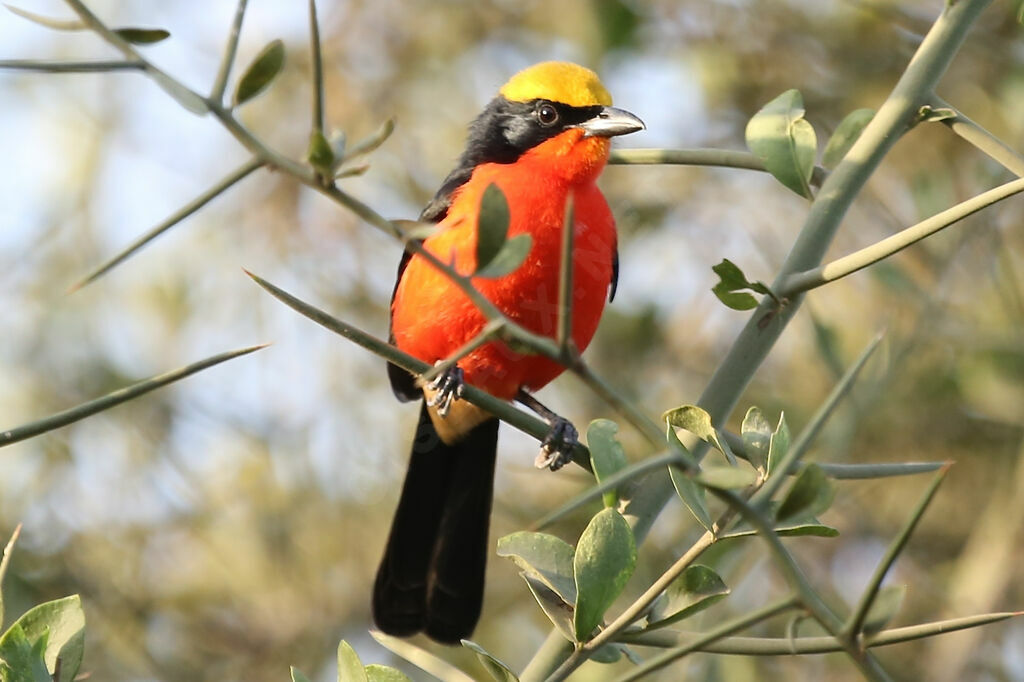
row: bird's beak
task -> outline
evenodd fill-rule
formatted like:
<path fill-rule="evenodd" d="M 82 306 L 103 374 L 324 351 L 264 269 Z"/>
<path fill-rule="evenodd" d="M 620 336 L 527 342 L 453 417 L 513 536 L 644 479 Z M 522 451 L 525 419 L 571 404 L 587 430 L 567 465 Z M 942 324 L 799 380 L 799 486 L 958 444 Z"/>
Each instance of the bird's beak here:
<path fill-rule="evenodd" d="M 610 137 L 632 133 L 647 128 L 642 120 L 630 112 L 614 107 L 605 107 L 594 117 L 585 121 L 577 126 L 585 131 L 585 136 L 591 136 Z"/>

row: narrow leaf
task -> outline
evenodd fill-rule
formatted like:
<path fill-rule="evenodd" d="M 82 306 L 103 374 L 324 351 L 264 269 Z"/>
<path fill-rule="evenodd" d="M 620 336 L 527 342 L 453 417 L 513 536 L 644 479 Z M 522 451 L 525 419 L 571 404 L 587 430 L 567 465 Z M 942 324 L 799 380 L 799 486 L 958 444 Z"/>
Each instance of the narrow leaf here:
<path fill-rule="evenodd" d="M 375 150 L 385 142 L 393 132 L 395 128 L 395 123 L 394 119 L 388 119 L 378 127 L 378 129 L 362 140 L 352 146 L 350 150 L 343 156 L 338 153 L 338 158 L 345 161 L 351 160 L 352 158 L 369 153 Z"/>
<path fill-rule="evenodd" d="M 813 463 L 805 466 L 792 485 L 777 512 L 777 520 L 782 521 L 800 516 L 817 516 L 829 508 L 834 498 L 835 491 L 833 486 L 820 466 Z"/>
<path fill-rule="evenodd" d="M 864 129 L 874 116 L 875 110 L 868 108 L 862 108 L 850 112 L 839 124 L 830 138 L 823 153 L 822 165 L 827 168 L 833 168 L 839 164 L 859 137 Z"/>
<path fill-rule="evenodd" d="M 764 162 L 765 168 L 785 186 L 805 198 L 811 198 L 809 182 L 813 171 L 816 152 L 816 137 L 812 126 L 803 118 L 804 110 L 802 98 L 798 90 L 793 89 L 783 93 L 767 104 L 751 118 L 746 128 L 746 139 L 749 149 Z"/>
<path fill-rule="evenodd" d="M 621 660 L 625 646 L 615 643 L 611 643 L 600 647 L 590 656 L 589 660 L 597 663 L 608 664 L 615 663 Z"/>
<path fill-rule="evenodd" d="M 392 667 L 378 664 L 372 664 L 364 667 L 369 682 L 413 682 L 410 678 L 400 671 Z"/>
<path fill-rule="evenodd" d="M 481 199 L 477 233 L 476 256 L 476 269 L 478 273 L 486 268 L 498 255 L 506 244 L 510 218 L 509 207 L 505 195 L 497 185 L 492 183 L 485 190 Z"/>
<path fill-rule="evenodd" d="M 294 666 L 290 666 L 290 673 L 292 682 L 311 682 L 307 676 Z"/>
<path fill-rule="evenodd" d="M 364 667 L 357 653 L 351 645 L 346 640 L 341 640 L 339 644 L 337 652 L 338 668 L 338 682 L 368 682 Z"/>
<path fill-rule="evenodd" d="M 398 656 L 435 677 L 446 682 L 475 682 L 472 678 L 436 654 L 406 639 L 388 635 L 378 631 L 370 631 L 370 635 L 382 646 Z M 359 674 L 364 676 L 359 680 L 365 680 L 365 670 L 360 663 Z"/>
<path fill-rule="evenodd" d="M 542 610 L 551 622 L 568 641 L 574 641 L 574 608 L 553 591 L 545 584 L 524 572 L 520 574 L 526 582 L 532 594 Z"/>
<path fill-rule="evenodd" d="M 487 278 L 495 278 L 504 276 L 518 269 L 526 259 L 532 247 L 532 237 L 528 234 L 520 234 L 507 241 L 495 257 L 483 268 L 474 273 L 474 277 Z"/>
<path fill-rule="evenodd" d="M 820 465 L 827 475 L 831 478 L 839 480 L 851 480 L 872 479 L 899 476 L 914 475 L 936 471 L 944 466 L 945 462 L 906 462 L 902 463 L 852 464 L 821 463 Z"/>
<path fill-rule="evenodd" d="M 650 614 L 647 630 L 663 627 L 687 618 L 709 607 L 729 594 L 730 590 L 718 574 L 706 566 L 696 564 L 688 567 L 666 590 L 665 598 L 657 603 L 657 607 Z"/>
<path fill-rule="evenodd" d="M 497 544 L 497 556 L 511 559 L 528 576 L 535 579 L 545 585 L 570 605 L 575 604 L 577 596 L 573 570 L 573 559 L 575 551 L 572 546 L 559 538 L 549 534 L 524 531 L 519 531 L 500 538 Z"/>
<path fill-rule="evenodd" d="M 626 467 L 628 463 L 621 445 L 615 437 L 619 427 L 615 422 L 605 419 L 598 419 L 591 422 L 587 431 L 587 444 L 590 451 L 593 471 L 598 482 L 603 483 L 607 478 Z M 602 494 L 605 507 L 615 507 L 618 502 L 618 495 L 613 489 Z"/>
<path fill-rule="evenodd" d="M 670 476 L 677 493 L 681 500 L 695 518 L 707 531 L 712 532 L 713 524 L 706 502 L 706 496 L 705 489 L 696 483 L 694 479 L 672 465 L 669 469 Z M 667 441 L 670 447 L 674 447 L 680 452 L 689 453 L 678 437 L 671 423 L 667 423 Z M 694 461 L 694 468 L 698 466 Z"/>
<path fill-rule="evenodd" d="M 255 158 L 250 160 L 225 177 L 215 185 L 192 200 L 156 226 L 138 238 L 84 278 L 69 288 L 69 294 L 96 280 L 127 259 L 143 247 L 172 227 L 178 224 L 199 210 L 212 200 L 262 166 L 263 161 Z"/>
<path fill-rule="evenodd" d="M 836 537 L 840 534 L 837 529 L 817 522 L 806 522 L 802 523 L 776 526 L 773 531 L 780 537 L 800 537 L 804 536 L 827 537 Z M 721 535 L 719 539 L 729 539 L 745 537 L 752 537 L 757 535 L 757 531 L 749 528 L 745 530 L 737 530 Z"/>
<path fill-rule="evenodd" d="M 760 408 L 753 406 L 748 409 L 741 426 L 741 435 L 749 460 L 756 468 L 761 469 L 766 465 L 772 431 L 771 427 Z"/>
<path fill-rule="evenodd" d="M 285 56 L 284 43 L 279 39 L 271 42 L 259 53 L 247 69 L 237 85 L 233 101 L 235 106 L 245 103 L 265 90 L 283 67 Z"/>
<path fill-rule="evenodd" d="M 79 19 L 61 20 L 34 13 L 24 9 L 5 3 L 5 7 L 12 13 L 31 22 L 54 30 L 65 31 L 75 31 L 87 29 L 85 23 Z"/>
<path fill-rule="evenodd" d="M 574 632 L 576 641 L 586 641 L 600 622 L 605 612 L 619 595 L 636 568 L 637 552 L 632 530 L 618 511 L 606 508 L 594 516 L 580 538 L 573 561 L 577 593 L 577 599 L 574 617 Z"/>
<path fill-rule="evenodd" d="M 496 682 L 518 682 L 518 678 L 514 673 L 509 666 L 487 651 L 483 647 L 476 643 L 469 640 L 462 640 L 462 645 L 475 653 L 485 669 Z"/>
<path fill-rule="evenodd" d="M 678 496 L 697 521 L 708 531 L 713 532 L 713 523 L 707 506 L 705 489 L 692 478 L 672 466 L 669 470 L 671 479 Z"/>
<path fill-rule="evenodd" d="M 145 65 L 145 70 L 148 76 L 153 79 L 160 88 L 187 110 L 197 115 L 204 115 L 209 112 L 209 107 L 203 97 L 194 92 L 178 81 L 160 70 L 150 65 Z"/>
<path fill-rule="evenodd" d="M 900 609 L 906 593 L 906 585 L 894 585 L 880 588 L 863 622 L 862 631 L 866 636 L 880 632 L 896 616 Z"/>
<path fill-rule="evenodd" d="M 114 32 L 126 41 L 133 44 L 144 45 L 153 44 L 164 40 L 170 37 L 170 33 L 166 30 L 162 29 L 152 29 L 132 27 L 114 29 Z"/>
<path fill-rule="evenodd" d="M 206 359 L 167 373 L 153 377 L 114 391 L 104 396 L 39 420 L 0 432 L 0 447 L 24 440 L 67 425 L 108 409 L 146 393 L 184 378 L 198 372 L 231 359 L 262 349 L 266 345 L 261 345 L 215 355 Z"/>
<path fill-rule="evenodd" d="M 779 423 L 770 438 L 767 468 L 768 475 L 773 474 L 778 464 L 785 455 L 789 448 L 790 442 L 790 433 L 783 411 L 780 415 Z"/>
<path fill-rule="evenodd" d="M 742 489 L 752 485 L 757 479 L 757 473 L 748 467 L 726 466 L 708 466 L 703 468 L 696 478 L 697 482 L 704 486 L 723 490 Z"/>

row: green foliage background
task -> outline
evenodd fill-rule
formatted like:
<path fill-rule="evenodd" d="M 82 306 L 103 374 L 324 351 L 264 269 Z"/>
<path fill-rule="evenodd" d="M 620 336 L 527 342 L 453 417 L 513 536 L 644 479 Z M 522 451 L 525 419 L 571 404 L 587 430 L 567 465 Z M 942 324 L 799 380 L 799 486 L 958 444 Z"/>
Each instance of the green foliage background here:
<path fill-rule="evenodd" d="M 381 361 L 296 317 L 253 285 L 239 269 L 244 266 L 381 335 L 399 246 L 285 177 L 261 171 L 109 275 L 70 296 L 64 290 L 137 235 L 245 161 L 246 155 L 213 123 L 183 111 L 137 74 L 37 75 L 0 73 L 0 150 L 0 247 L 0 297 L 6 321 L 0 352 L 2 427 L 22 423 L 222 349 L 273 340 L 275 346 L 49 436 L 4 448 L 0 465 L 0 529 L 26 522 L 5 586 L 8 622 L 34 603 L 80 592 L 88 621 L 85 666 L 98 679 L 285 679 L 290 663 L 308 672 L 332 670 L 337 640 L 346 637 L 366 663 L 391 660 L 367 635 L 369 588 L 399 485 L 416 410 L 392 401 Z M 745 121 L 777 93 L 796 87 L 821 138 L 854 108 L 877 106 L 899 75 L 941 2 L 632 2 L 607 0 L 546 2 L 319 2 L 329 124 L 357 139 L 393 115 L 399 126 L 364 175 L 342 185 L 388 217 L 413 218 L 461 150 L 465 125 L 512 71 L 545 58 L 570 58 L 596 67 L 621 105 L 645 118 L 650 129 L 628 145 L 742 148 Z M 1016 568 L 1024 559 L 1024 291 L 1018 274 L 1024 254 L 1021 201 L 1012 199 L 874 268 L 815 292 L 742 399 L 801 427 L 866 340 L 886 327 L 887 344 L 823 435 L 811 459 L 842 462 L 952 459 L 957 463 L 890 580 L 910 586 L 897 624 L 1022 606 L 1024 589 Z M 594 368 L 653 415 L 696 397 L 745 318 L 714 300 L 712 266 L 727 256 L 752 279 L 766 279 L 781 263 L 807 205 L 768 176 L 744 171 L 660 166 L 609 168 L 601 182 L 619 219 L 622 271 L 619 292 L 588 354 Z M 848 216 L 832 253 L 850 252 L 1010 177 L 939 124 L 921 125 L 895 147 Z M 825 521 L 841 530 L 841 538 L 790 540 L 816 584 L 852 600 L 927 483 L 913 478 L 843 484 Z M 1024 55 L 1013 5 L 1003 2 L 984 13 L 937 93 L 1018 150 L 1024 149 Z M 281 79 L 241 114 L 255 132 L 300 158 L 308 141 L 309 61 L 303 8 L 253 0 L 238 56 L 244 65 L 271 39 L 283 37 L 288 58 Z M 118 24 L 166 27 L 173 37 L 145 51 L 161 66 L 204 90 L 214 75 L 235 3 L 92 3 L 94 11 Z M 1014 622 L 881 651 L 882 662 L 912 678 L 944 680 L 1024 678 L 1021 624 Z M 505 430 L 491 538 L 523 528 L 588 484 L 579 469 L 551 475 L 533 470 L 534 442 Z M 508 561 L 491 561 L 485 615 L 475 640 L 520 669 L 550 629 Z M 765 603 L 781 582 L 761 553 L 736 545 L 713 550 L 712 562 L 734 593 L 701 616 L 705 623 Z M 693 679 L 856 679 L 839 655 L 796 659 L 694 658 Z M 110 58 L 100 40 L 87 34 L 55 34 L 6 13 L 0 16 L 0 58 Z M 697 534 L 687 511 L 675 501 L 642 548 L 634 586 L 650 582 Z M 540 396 L 581 426 L 609 411 L 568 377 Z M 596 505 L 554 529 L 566 540 L 576 540 Z M 625 426 L 619 432 L 629 456 L 646 453 L 642 441 Z M 453 656 L 478 673 L 470 652 Z M 32 10 L 57 15 L 64 9 L 41 4 Z"/>

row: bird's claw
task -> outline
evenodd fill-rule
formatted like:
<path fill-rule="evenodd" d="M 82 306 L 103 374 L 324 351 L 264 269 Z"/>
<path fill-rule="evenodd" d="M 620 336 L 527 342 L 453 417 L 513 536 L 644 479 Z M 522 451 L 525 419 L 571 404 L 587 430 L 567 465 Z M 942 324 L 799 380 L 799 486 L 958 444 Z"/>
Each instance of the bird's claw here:
<path fill-rule="evenodd" d="M 463 370 L 456 364 L 447 369 L 430 382 L 427 386 L 433 393 L 427 400 L 428 406 L 437 408 L 437 414 L 443 418 L 447 416 L 453 402 L 463 396 L 465 387 Z"/>
<path fill-rule="evenodd" d="M 550 430 L 542 442 L 541 449 L 534 463 L 536 468 L 547 468 L 552 471 L 556 471 L 572 460 L 572 453 L 574 448 L 578 443 L 578 432 L 571 422 L 561 417 L 555 417 L 550 423 Z"/>

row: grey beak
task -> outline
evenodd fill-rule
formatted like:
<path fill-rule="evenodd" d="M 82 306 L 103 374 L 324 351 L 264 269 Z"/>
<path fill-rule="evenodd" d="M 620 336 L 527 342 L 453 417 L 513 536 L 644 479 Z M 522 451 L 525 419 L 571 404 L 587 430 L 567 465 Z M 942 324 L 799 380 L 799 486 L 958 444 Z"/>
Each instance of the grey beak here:
<path fill-rule="evenodd" d="M 632 133 L 647 128 L 642 120 L 633 114 L 625 110 L 613 107 L 605 107 L 594 117 L 578 125 L 585 131 L 586 136 L 610 137 Z"/>

